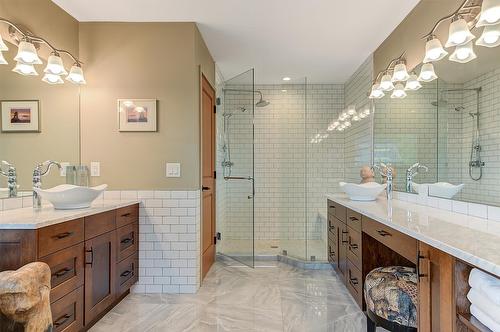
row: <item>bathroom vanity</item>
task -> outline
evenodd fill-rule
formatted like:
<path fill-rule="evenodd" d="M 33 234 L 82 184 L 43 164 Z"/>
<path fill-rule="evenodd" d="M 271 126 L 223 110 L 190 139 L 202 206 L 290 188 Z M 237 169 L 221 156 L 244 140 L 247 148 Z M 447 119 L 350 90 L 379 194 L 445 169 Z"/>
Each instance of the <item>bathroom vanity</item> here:
<path fill-rule="evenodd" d="M 102 201 L 82 210 L 55 210 L 51 207 L 44 207 L 40 212 L 29 208 L 0 212 L 0 271 L 13 270 L 31 262 L 40 261 L 48 264 L 52 272 L 50 297 L 54 328 L 54 331 L 81 331 L 89 328 L 128 293 L 130 288 L 138 279 L 138 232 L 139 206 L 136 201 Z"/>
<path fill-rule="evenodd" d="M 340 277 L 345 280 L 346 287 L 361 308 L 365 309 L 363 286 L 366 275 L 375 268 L 384 266 L 399 265 L 417 268 L 419 293 L 419 331 L 490 331 L 470 315 L 470 303 L 466 296 L 469 290 L 468 277 L 472 268 L 476 267 L 496 277 L 500 277 L 500 223 L 400 201 L 393 200 L 389 205 L 385 199 L 372 202 L 357 202 L 349 200 L 346 195 L 328 195 L 328 259 Z"/>

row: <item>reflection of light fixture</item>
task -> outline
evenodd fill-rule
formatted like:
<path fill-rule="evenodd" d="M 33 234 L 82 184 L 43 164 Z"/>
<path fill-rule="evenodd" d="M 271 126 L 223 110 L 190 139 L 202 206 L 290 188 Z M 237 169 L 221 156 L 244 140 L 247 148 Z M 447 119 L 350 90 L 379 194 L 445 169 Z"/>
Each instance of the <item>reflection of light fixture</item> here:
<path fill-rule="evenodd" d="M 455 15 L 453 18 L 449 28 L 449 36 L 448 40 L 445 45 L 447 47 L 452 47 L 465 44 L 469 42 L 476 37 L 471 33 L 468 25 L 464 18 L 460 15 Z"/>
<path fill-rule="evenodd" d="M 356 122 L 361 120 L 362 118 L 361 119 L 360 115 L 356 114 L 354 116 L 353 114 L 352 120 Z"/>
<path fill-rule="evenodd" d="M 345 128 L 347 128 L 351 126 L 352 125 L 350 121 L 345 121 L 344 124 Z"/>
<path fill-rule="evenodd" d="M 394 85 L 393 84 L 391 75 L 390 75 L 387 73 L 383 75 L 380 84 L 380 89 L 383 91 L 390 91 L 394 89 Z"/>
<path fill-rule="evenodd" d="M 405 90 L 408 90 L 415 91 L 421 88 L 422 86 L 420 82 L 419 82 L 416 74 L 412 73 L 407 81 L 405 86 Z"/>
<path fill-rule="evenodd" d="M 86 84 L 86 82 L 83 75 L 83 71 L 79 63 L 75 63 L 71 68 L 69 73 L 65 80 L 67 80 L 75 84 Z"/>
<path fill-rule="evenodd" d="M 53 52 L 49 57 L 47 61 L 47 65 L 44 71 L 45 73 L 55 75 L 66 75 L 68 74 L 64 67 L 63 62 L 61 58 L 57 52 Z"/>
<path fill-rule="evenodd" d="M 0 52 L 7 51 L 8 51 L 9 48 L 7 47 L 0 34 Z"/>
<path fill-rule="evenodd" d="M 4 65 L 8 64 L 8 63 L 4 57 L 2 51 L 0 51 L 0 65 Z"/>
<path fill-rule="evenodd" d="M 423 62 L 424 63 L 426 63 L 440 60 L 444 58 L 448 53 L 443 47 L 439 39 L 434 35 L 430 35 L 427 39 L 426 45 L 425 48 L 425 56 Z"/>
<path fill-rule="evenodd" d="M 42 64 L 42 62 L 38 56 L 37 51 L 34 44 L 25 40 L 23 40 L 19 43 L 18 47 L 18 51 L 16 56 L 14 59 L 15 61 L 22 62 L 25 64 L 31 65 L 36 64 Z"/>
<path fill-rule="evenodd" d="M 131 101 L 129 100 L 127 100 L 123 102 L 123 104 L 126 108 L 130 108 L 134 106 L 134 103 Z"/>
<path fill-rule="evenodd" d="M 141 106 L 136 106 L 134 110 L 139 113 L 141 113 L 145 112 L 145 108 Z"/>
<path fill-rule="evenodd" d="M 292 79 L 289 77 L 283 77 L 282 80 L 285 81 L 289 81 Z"/>
<path fill-rule="evenodd" d="M 422 65 L 421 70 L 419 75 L 418 80 L 424 82 L 430 82 L 436 79 L 437 77 L 436 73 L 435 75 L 434 66 L 431 64 L 433 63 L 426 63 Z"/>
<path fill-rule="evenodd" d="M 338 121 L 334 121 L 332 124 L 331 123 L 327 129 L 328 131 L 332 131 L 336 129 L 340 124 L 340 122 Z"/>
<path fill-rule="evenodd" d="M 380 85 L 378 84 L 374 84 L 373 86 L 372 84 L 372 89 L 369 98 L 372 99 L 379 99 L 385 96 L 384 92 L 380 89 Z"/>
<path fill-rule="evenodd" d="M 60 76 L 48 73 L 45 73 L 44 77 L 41 80 L 49 84 L 63 84 L 64 82 Z"/>
<path fill-rule="evenodd" d="M 485 26 L 481 35 L 476 42 L 476 45 L 488 47 L 495 47 L 500 45 L 500 23 L 493 25 Z"/>
<path fill-rule="evenodd" d="M 407 95 L 404 89 L 404 87 L 402 83 L 397 83 L 393 92 L 391 95 L 391 98 L 396 99 L 401 99 L 406 97 Z"/>
<path fill-rule="evenodd" d="M 37 76 L 38 74 L 35 69 L 33 65 L 29 64 L 26 64 L 21 62 L 17 62 L 16 66 L 12 69 L 12 71 L 25 76 Z"/>
<path fill-rule="evenodd" d="M 393 82 L 400 81 L 406 81 L 409 77 L 409 75 L 407 71 L 406 62 L 405 60 L 401 60 L 399 61 L 398 61 L 394 68 L 393 73 L 392 80 Z"/>
<path fill-rule="evenodd" d="M 478 21 L 476 25 L 478 27 L 489 25 L 493 25 L 500 22 L 500 0 L 483 0 L 481 9 L 481 13 Z"/>
<path fill-rule="evenodd" d="M 347 114 L 350 116 L 352 116 L 356 114 L 356 110 L 354 105 L 349 105 L 347 110 Z"/>
<path fill-rule="evenodd" d="M 471 41 L 466 44 L 457 46 L 455 50 L 448 59 L 451 61 L 462 63 L 466 63 L 472 60 L 477 58 L 477 56 L 474 52 L 473 47 L 473 45 Z"/>
<path fill-rule="evenodd" d="M 344 112 L 343 110 L 339 116 L 339 120 L 342 121 L 343 121 L 349 118 L 348 112 L 345 109 Z"/>

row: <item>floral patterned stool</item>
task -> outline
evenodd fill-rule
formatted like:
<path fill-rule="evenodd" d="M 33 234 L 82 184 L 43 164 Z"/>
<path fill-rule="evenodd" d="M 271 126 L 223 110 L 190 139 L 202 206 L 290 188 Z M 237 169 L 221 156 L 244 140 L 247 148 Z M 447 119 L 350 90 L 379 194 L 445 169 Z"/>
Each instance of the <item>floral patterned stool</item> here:
<path fill-rule="evenodd" d="M 417 278 L 416 270 L 414 268 L 398 266 L 385 267 L 377 268 L 368 273 L 365 280 L 364 289 L 364 293 L 367 309 L 367 332 L 374 332 L 378 325 L 390 331 L 397 332 L 410 332 L 417 331 L 417 301 L 418 297 Z"/>

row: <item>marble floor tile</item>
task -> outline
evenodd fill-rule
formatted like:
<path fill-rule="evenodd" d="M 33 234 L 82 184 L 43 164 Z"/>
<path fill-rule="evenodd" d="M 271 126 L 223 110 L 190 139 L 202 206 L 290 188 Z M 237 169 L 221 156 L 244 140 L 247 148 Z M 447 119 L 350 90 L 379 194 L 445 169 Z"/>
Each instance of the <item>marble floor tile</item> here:
<path fill-rule="evenodd" d="M 132 294 L 128 296 L 114 308 L 89 331 L 94 332 L 136 332 L 218 331 L 260 331 L 321 332 L 326 331 L 361 332 L 366 330 L 366 319 L 333 270 L 305 270 L 277 262 L 260 262 L 256 268 L 252 269 L 225 257 L 219 257 L 207 276 L 197 294 L 172 294 L 154 295 Z"/>

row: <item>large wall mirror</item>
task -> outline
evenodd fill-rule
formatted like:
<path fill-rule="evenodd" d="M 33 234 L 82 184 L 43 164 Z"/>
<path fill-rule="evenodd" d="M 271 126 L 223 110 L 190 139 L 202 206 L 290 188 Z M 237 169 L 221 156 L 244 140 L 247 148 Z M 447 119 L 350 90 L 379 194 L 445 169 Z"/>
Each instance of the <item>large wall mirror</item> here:
<path fill-rule="evenodd" d="M 51 85 L 42 81 L 44 65 L 35 66 L 39 76 L 24 76 L 12 71 L 15 65 L 14 59 L 18 47 L 8 43 L 9 50 L 3 54 L 10 64 L 0 66 L 0 109 L 2 113 L 0 120 L 0 158 L 2 171 L 5 175 L 0 176 L 0 198 L 5 198 L 9 196 L 8 182 L 9 163 L 11 170 L 15 168 L 19 196 L 32 194 L 32 175 L 36 165 L 47 160 L 53 160 L 74 165 L 80 164 L 79 119 L 79 87 L 70 83 Z M 55 168 L 47 175 L 42 178 L 43 187 L 51 187 L 59 184 L 66 183 L 66 178 Z"/>

